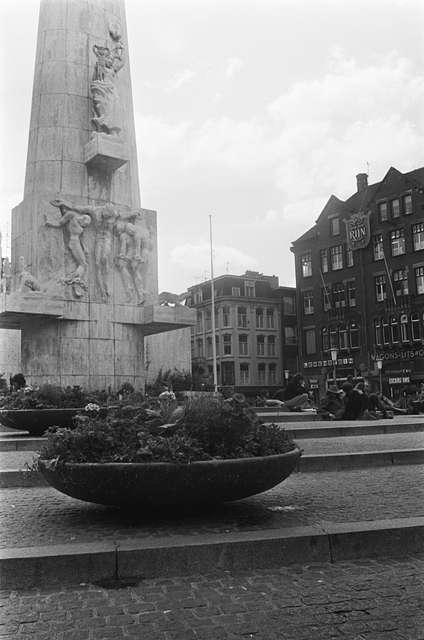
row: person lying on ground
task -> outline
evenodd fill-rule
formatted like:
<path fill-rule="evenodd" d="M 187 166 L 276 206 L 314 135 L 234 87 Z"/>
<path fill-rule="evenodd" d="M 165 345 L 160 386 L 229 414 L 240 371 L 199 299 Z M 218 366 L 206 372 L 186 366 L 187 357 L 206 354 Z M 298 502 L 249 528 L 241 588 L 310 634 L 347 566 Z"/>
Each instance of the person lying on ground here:
<path fill-rule="evenodd" d="M 328 389 L 326 395 L 316 413 L 321 417 L 322 420 L 328 420 L 343 419 L 345 409 L 344 396 L 344 392 L 335 385 L 331 385 Z"/>

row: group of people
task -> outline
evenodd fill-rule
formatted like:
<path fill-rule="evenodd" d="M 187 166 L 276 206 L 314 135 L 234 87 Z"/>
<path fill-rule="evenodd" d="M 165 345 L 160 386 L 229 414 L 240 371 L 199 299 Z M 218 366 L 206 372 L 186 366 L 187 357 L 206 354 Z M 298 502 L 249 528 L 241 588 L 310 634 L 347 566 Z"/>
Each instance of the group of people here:
<path fill-rule="evenodd" d="M 363 381 L 356 382 L 349 378 L 339 387 L 335 384 L 330 384 L 324 397 L 320 403 L 314 404 L 311 392 L 308 391 L 305 381 L 302 375 L 298 373 L 291 378 L 285 388 L 278 391 L 272 398 L 265 396 L 256 399 L 256 406 L 275 407 L 282 411 L 316 411 L 322 420 L 346 420 L 392 418 L 396 414 L 419 413 L 424 411 L 424 385 L 421 385 L 421 389 L 405 407 L 400 403 L 396 403 L 381 392 L 370 392 L 367 383 Z"/>

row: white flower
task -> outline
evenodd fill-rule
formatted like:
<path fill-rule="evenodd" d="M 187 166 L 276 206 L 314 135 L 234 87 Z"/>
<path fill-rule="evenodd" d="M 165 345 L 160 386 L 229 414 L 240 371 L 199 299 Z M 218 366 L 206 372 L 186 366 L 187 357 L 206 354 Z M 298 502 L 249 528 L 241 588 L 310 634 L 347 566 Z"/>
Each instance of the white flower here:
<path fill-rule="evenodd" d="M 84 410 L 87 412 L 96 412 L 100 411 L 100 406 L 94 403 L 89 403 L 85 406 Z"/>
<path fill-rule="evenodd" d="M 174 393 L 170 391 L 164 391 L 158 396 L 159 400 L 176 400 L 176 397 Z"/>
<path fill-rule="evenodd" d="M 33 388 L 29 385 L 24 388 L 24 393 L 31 393 L 33 390 Z"/>

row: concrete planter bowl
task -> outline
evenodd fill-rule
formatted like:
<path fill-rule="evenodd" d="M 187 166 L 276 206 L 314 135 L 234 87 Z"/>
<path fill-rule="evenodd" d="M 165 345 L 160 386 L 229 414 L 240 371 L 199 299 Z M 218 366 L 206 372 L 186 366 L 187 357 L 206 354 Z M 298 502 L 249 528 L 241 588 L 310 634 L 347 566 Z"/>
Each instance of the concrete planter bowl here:
<path fill-rule="evenodd" d="M 49 408 L 45 409 L 0 409 L 0 423 L 9 428 L 23 431 L 27 431 L 33 436 L 37 437 L 42 436 L 47 429 L 52 426 L 69 427 L 73 427 L 73 418 L 78 412 L 83 411 L 83 408 Z M 106 415 L 107 409 L 101 409 Z"/>
<path fill-rule="evenodd" d="M 161 463 L 66 463 L 52 468 L 42 460 L 39 461 L 39 469 L 49 484 L 61 492 L 80 500 L 109 506 L 154 508 L 166 506 L 190 505 L 225 502 L 242 499 L 267 490 L 278 484 L 288 477 L 294 469 L 301 455 L 300 449 L 296 448 L 286 453 L 262 457 L 202 461 L 185 464 Z"/>

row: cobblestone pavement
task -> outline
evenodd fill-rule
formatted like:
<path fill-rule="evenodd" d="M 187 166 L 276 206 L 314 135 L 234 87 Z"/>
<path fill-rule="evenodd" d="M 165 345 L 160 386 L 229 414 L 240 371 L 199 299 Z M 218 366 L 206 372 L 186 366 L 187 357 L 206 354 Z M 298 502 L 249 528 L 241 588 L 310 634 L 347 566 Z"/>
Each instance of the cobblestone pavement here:
<path fill-rule="evenodd" d="M 386 450 L 415 449 L 424 447 L 424 432 L 415 432 L 411 433 L 391 434 L 374 435 L 354 436 L 338 438 L 334 437 L 300 439 L 298 443 L 306 454 L 339 453 Z M 6 452 L 0 452 L 0 470 L 13 469 L 24 469 L 26 465 L 31 463 L 34 457 L 34 452 L 28 451 L 10 451 Z"/>
<path fill-rule="evenodd" d="M 16 592 L 0 592 L 0 638 L 30 638 L 34 640 L 100 640 L 126 638 L 139 638 L 145 640 L 219 640 L 242 639 L 267 640 L 424 640 L 424 558 L 409 557 L 402 560 L 362 561 L 328 564 L 297 565 L 265 571 L 225 572 L 168 579 L 144 580 L 130 587 L 108 588 L 92 585 L 79 585 L 56 590 L 36 590 Z"/>
<path fill-rule="evenodd" d="M 272 490 L 248 499 L 201 510 L 161 514 L 128 512 L 82 502 L 68 497 L 51 488 L 4 489 L 0 491 L 0 543 L 3 548 L 65 543 L 106 541 L 178 534 L 192 536 L 203 534 L 268 529 L 318 524 L 324 521 L 341 522 L 424 516 L 424 465 L 407 465 L 369 469 L 310 473 L 295 473 Z"/>

